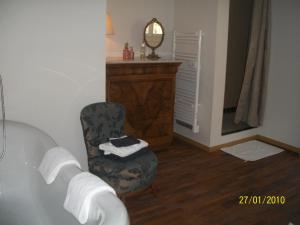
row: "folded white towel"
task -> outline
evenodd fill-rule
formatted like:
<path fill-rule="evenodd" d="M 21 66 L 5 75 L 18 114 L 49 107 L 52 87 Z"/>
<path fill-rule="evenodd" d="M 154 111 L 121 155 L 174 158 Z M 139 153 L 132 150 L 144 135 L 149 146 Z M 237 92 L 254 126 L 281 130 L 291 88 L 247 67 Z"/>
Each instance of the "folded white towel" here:
<path fill-rule="evenodd" d="M 47 184 L 49 184 L 53 182 L 58 174 L 60 170 L 63 166 L 73 164 L 80 168 L 81 168 L 80 164 L 79 163 L 76 159 L 69 151 L 62 147 L 57 146 L 51 149 L 46 152 L 38 169 L 41 174 L 45 180 Z"/>
<path fill-rule="evenodd" d="M 118 147 L 114 146 L 111 142 L 107 142 L 99 145 L 99 149 L 105 152 L 103 153 L 106 155 L 112 154 L 117 155 L 121 157 L 125 157 L 130 155 L 148 146 L 148 143 L 143 140 L 139 139 L 140 143 L 125 147 Z"/>
<path fill-rule="evenodd" d="M 89 212 L 91 205 L 91 201 L 94 195 L 100 192 L 110 192 L 116 195 L 114 189 L 98 177 L 88 172 L 82 172 L 82 173 L 75 175 L 71 180 L 68 187 L 66 198 L 64 204 L 64 208 L 68 211 L 75 216 L 76 219 L 82 224 L 86 223 L 88 219 Z"/>

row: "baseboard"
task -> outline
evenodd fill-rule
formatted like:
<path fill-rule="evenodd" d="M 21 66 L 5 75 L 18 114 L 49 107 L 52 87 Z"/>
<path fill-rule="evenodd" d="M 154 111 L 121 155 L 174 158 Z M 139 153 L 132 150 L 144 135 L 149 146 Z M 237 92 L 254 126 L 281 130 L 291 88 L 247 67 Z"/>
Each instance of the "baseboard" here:
<path fill-rule="evenodd" d="M 300 148 L 298 148 L 294 146 L 281 142 L 271 138 L 266 137 L 261 135 L 257 135 L 256 140 L 261 141 L 266 143 L 283 149 L 291 152 L 294 152 L 300 155 Z"/>
<path fill-rule="evenodd" d="M 228 147 L 239 144 L 250 141 L 255 140 L 256 140 L 257 136 L 258 135 L 254 135 L 249 137 L 244 138 L 229 142 L 222 144 L 216 146 L 210 147 L 211 151 L 214 151 L 221 150 L 221 148 Z"/>
<path fill-rule="evenodd" d="M 173 135 L 174 137 L 179 139 L 194 146 L 199 148 L 208 152 L 212 152 L 217 151 L 224 147 L 227 147 L 238 144 L 252 140 L 255 140 L 257 136 L 258 135 L 256 135 L 249 137 L 233 141 L 219 145 L 211 147 L 208 147 L 208 146 L 197 142 L 184 136 L 174 132 Z"/>
<path fill-rule="evenodd" d="M 208 151 L 212 151 L 209 149 L 211 148 L 203 144 L 197 142 L 184 136 L 174 132 L 173 135 L 173 137 L 181 140 L 192 145 L 201 149 L 210 152 Z"/>
<path fill-rule="evenodd" d="M 174 133 L 174 137 L 179 139 L 192 145 L 208 152 L 212 152 L 220 150 L 222 148 L 227 147 L 238 144 L 253 140 L 257 140 L 274 146 L 281 148 L 287 151 L 294 152 L 300 155 L 300 149 L 296 147 L 267 137 L 260 135 L 255 135 L 226 143 L 219 145 L 211 147 L 209 147 L 206 145 L 197 142 L 181 135 L 177 133 Z"/>

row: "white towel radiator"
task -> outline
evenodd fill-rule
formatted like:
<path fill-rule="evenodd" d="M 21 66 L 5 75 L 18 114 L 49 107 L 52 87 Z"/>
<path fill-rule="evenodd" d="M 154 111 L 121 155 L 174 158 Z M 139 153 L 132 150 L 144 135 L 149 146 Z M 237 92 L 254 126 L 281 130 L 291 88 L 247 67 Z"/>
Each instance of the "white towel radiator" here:
<path fill-rule="evenodd" d="M 198 116 L 199 96 L 200 75 L 201 67 L 201 50 L 202 32 L 200 31 L 193 33 L 184 33 L 175 31 L 173 41 L 173 58 L 183 62 L 179 68 L 176 78 L 176 84 L 175 107 L 175 116 L 174 114 L 175 123 L 190 129 L 195 133 L 199 132 Z"/>

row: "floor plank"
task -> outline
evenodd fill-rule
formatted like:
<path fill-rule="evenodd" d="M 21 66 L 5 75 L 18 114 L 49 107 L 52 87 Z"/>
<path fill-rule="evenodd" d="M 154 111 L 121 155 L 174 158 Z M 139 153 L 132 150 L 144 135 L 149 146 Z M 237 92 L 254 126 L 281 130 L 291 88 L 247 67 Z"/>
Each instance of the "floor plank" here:
<path fill-rule="evenodd" d="M 131 225 L 237 225 L 265 225 L 269 224 L 276 225 L 287 225 L 291 222 L 296 225 L 300 223 L 300 158 L 295 154 L 286 152 L 254 162 L 245 162 L 221 151 L 210 153 L 204 151 L 179 140 L 175 140 L 172 145 L 157 154 L 159 160 L 158 173 L 154 184 L 155 192 L 146 192 L 141 195 L 126 198 L 126 206 L 130 215 Z M 239 205 L 239 197 L 242 195 L 268 196 L 273 195 L 285 196 L 287 202 L 283 205 Z"/>

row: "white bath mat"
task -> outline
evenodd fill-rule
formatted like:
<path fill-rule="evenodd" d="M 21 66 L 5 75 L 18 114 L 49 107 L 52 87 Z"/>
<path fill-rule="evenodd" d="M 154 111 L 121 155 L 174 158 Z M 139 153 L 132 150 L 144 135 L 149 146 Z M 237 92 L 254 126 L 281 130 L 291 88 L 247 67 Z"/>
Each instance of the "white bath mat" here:
<path fill-rule="evenodd" d="M 282 149 L 259 141 L 253 140 L 255 141 L 250 141 L 232 146 L 228 147 L 221 148 L 221 150 L 227 153 L 244 160 L 247 161 L 254 161 L 270 156 L 277 154 L 285 150 Z"/>

